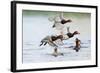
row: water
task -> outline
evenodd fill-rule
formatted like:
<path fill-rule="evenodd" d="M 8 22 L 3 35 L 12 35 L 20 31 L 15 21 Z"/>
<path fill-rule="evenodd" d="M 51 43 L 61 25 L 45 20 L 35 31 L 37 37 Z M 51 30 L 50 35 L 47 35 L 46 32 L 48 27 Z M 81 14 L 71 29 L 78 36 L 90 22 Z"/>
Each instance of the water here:
<path fill-rule="evenodd" d="M 53 48 L 48 45 L 47 46 L 42 46 L 42 47 L 37 46 L 35 47 L 34 44 L 32 44 L 32 42 L 30 43 L 30 42 L 27 42 L 27 44 L 24 44 L 24 46 L 25 47 L 23 51 L 23 61 L 24 63 L 34 63 L 34 62 L 55 62 L 55 61 L 70 61 L 70 60 L 88 60 L 88 59 L 91 59 L 91 47 L 90 47 L 90 42 L 88 40 L 84 42 L 82 42 L 81 47 L 80 49 L 79 52 L 76 52 L 75 50 L 72 49 L 74 48 L 74 44 L 73 41 L 72 42 L 70 42 L 63 45 L 62 47 L 59 48 L 59 52 L 65 54 L 62 56 L 62 55 L 59 55 L 59 56 L 55 57 L 52 54 L 53 53 Z M 30 43 L 29 45 L 28 43 Z"/>

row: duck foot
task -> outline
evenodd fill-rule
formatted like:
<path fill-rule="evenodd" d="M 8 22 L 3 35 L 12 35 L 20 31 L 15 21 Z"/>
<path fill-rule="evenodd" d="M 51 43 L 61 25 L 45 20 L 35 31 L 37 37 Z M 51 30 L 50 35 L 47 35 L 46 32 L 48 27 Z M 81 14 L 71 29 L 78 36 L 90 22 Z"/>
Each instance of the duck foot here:
<path fill-rule="evenodd" d="M 73 49 L 77 52 L 79 52 L 79 49 Z"/>
<path fill-rule="evenodd" d="M 63 56 L 65 55 L 63 53 L 59 53 Z"/>

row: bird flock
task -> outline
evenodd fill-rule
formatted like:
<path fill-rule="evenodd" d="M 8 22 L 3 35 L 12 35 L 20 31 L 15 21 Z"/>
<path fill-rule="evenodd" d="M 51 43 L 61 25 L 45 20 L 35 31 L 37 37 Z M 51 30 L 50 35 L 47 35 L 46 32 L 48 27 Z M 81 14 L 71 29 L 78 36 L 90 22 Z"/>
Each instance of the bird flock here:
<path fill-rule="evenodd" d="M 66 27 L 67 31 L 67 33 L 64 33 L 65 24 L 66 25 L 68 24 L 66 23 L 71 23 L 72 21 L 73 20 L 64 18 L 64 14 L 62 11 L 59 15 L 51 19 L 50 17 L 49 20 L 49 21 L 53 22 L 53 26 L 51 28 L 53 29 L 54 27 L 56 31 L 59 31 L 59 33 L 54 35 L 48 35 L 41 40 L 40 45 L 41 47 L 43 45 L 44 47 L 47 43 L 48 44 L 54 48 L 53 56 L 54 55 L 56 57 L 59 55 L 58 50 L 59 47 L 57 43 L 59 42 L 63 44 L 63 40 L 67 40 L 66 41 L 71 38 L 75 36 L 76 35 L 80 34 L 78 31 L 70 32 L 69 28 L 70 29 L 69 27 Z M 77 38 L 75 40 L 75 47 L 73 48 L 77 53 L 80 49 L 80 45 L 81 41 Z M 63 55 L 63 53 L 60 54 Z"/>

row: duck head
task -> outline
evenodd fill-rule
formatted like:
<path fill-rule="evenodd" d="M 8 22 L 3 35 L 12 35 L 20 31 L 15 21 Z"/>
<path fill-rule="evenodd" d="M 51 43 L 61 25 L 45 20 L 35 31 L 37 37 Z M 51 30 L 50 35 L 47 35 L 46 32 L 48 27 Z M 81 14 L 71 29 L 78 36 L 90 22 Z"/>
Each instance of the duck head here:
<path fill-rule="evenodd" d="M 77 31 L 76 31 L 72 34 L 76 35 L 77 34 L 81 34 Z"/>
<path fill-rule="evenodd" d="M 69 19 L 67 20 L 64 19 L 60 22 L 63 24 L 70 22 L 71 22 L 73 21 Z"/>
<path fill-rule="evenodd" d="M 68 19 L 67 22 L 72 22 L 72 20 Z"/>

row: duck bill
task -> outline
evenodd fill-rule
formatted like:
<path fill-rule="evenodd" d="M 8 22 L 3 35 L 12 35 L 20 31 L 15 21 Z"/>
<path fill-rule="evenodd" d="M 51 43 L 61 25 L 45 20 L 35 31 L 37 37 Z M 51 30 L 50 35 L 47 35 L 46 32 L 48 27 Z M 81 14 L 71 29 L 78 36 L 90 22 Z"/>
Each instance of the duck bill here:
<path fill-rule="evenodd" d="M 80 34 L 79 32 L 78 34 Z"/>

